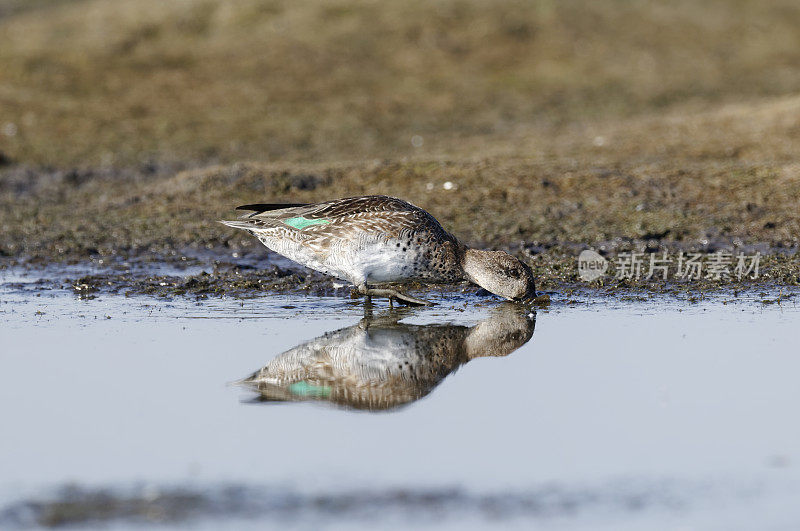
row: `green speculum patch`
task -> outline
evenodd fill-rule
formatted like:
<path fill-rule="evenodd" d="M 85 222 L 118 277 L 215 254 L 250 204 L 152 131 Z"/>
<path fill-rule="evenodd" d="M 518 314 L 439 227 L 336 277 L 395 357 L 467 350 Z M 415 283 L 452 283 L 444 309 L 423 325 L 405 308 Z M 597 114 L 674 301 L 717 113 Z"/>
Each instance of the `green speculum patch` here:
<path fill-rule="evenodd" d="M 306 397 L 317 397 L 326 398 L 330 396 L 331 388 L 327 386 L 317 385 L 313 385 L 305 381 L 299 381 L 288 386 L 289 391 L 294 395 Z"/>
<path fill-rule="evenodd" d="M 297 229 L 302 229 L 309 226 L 321 224 L 327 224 L 331 222 L 323 219 L 308 219 L 301 216 L 286 219 L 282 221 L 287 225 Z"/>

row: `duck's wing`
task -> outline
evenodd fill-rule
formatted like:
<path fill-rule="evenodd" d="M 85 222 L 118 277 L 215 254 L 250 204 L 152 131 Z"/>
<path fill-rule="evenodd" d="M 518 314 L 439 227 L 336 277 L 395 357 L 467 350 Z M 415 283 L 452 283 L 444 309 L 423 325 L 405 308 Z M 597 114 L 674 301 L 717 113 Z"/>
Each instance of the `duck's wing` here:
<path fill-rule="evenodd" d="M 410 212 L 422 210 L 407 202 L 393 197 L 378 195 L 345 198 L 314 204 L 279 204 L 275 203 L 257 204 L 239 206 L 236 210 L 249 210 L 253 212 L 242 216 L 242 219 L 283 219 L 289 217 L 301 216 L 310 219 L 332 219 L 352 216 L 361 214 L 383 212 Z"/>
<path fill-rule="evenodd" d="M 356 223 L 363 229 L 380 231 L 387 234 L 401 231 L 405 229 L 418 230 L 425 228 L 437 232 L 441 231 L 443 236 L 447 234 L 433 217 L 425 211 L 405 201 L 388 196 L 374 195 L 347 198 L 313 204 L 278 204 L 272 203 L 243 205 L 236 209 L 253 211 L 234 221 L 222 221 L 227 225 L 248 230 L 274 228 L 290 228 L 334 235 L 341 230 L 347 231 L 352 228 L 351 223 Z"/>

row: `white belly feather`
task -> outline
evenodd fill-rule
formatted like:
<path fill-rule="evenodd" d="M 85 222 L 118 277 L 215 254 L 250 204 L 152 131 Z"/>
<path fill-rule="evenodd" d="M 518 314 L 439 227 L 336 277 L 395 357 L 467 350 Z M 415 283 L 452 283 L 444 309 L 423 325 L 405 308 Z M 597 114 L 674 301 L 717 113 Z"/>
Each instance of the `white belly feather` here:
<path fill-rule="evenodd" d="M 415 260 L 418 252 L 410 248 L 404 252 L 393 243 L 389 243 L 385 242 L 375 242 L 350 253 L 348 268 L 357 279 L 368 282 L 396 282 L 410 279 L 413 275 Z"/>
<path fill-rule="evenodd" d="M 326 249 L 318 248 L 308 242 L 286 238 L 279 235 L 271 235 L 269 231 L 254 231 L 262 243 L 271 250 L 307 267 L 352 283 L 358 285 L 368 282 L 398 282 L 411 279 L 414 273 L 414 265 L 419 251 L 413 248 L 402 246 L 398 247 L 395 241 L 378 236 L 362 237 L 357 242 L 350 240 L 341 240 Z"/>

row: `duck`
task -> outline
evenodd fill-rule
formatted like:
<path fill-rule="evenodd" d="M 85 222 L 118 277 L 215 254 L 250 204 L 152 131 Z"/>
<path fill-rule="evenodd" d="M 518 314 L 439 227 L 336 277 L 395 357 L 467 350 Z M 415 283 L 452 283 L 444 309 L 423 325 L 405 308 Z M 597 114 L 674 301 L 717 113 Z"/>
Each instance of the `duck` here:
<path fill-rule="evenodd" d="M 370 303 L 372 297 L 384 297 L 409 305 L 432 305 L 429 301 L 407 295 L 397 287 L 414 281 L 426 284 L 453 284 L 467 281 L 505 299 L 518 302 L 532 300 L 536 295 L 535 280 L 531 267 L 505 251 L 472 249 L 447 232 L 429 212 L 401 199 L 381 194 L 344 198 L 312 204 L 294 203 L 266 203 L 242 205 L 236 209 L 249 212 L 235 220 L 220 220 L 225 225 L 247 231 L 272 251 L 304 266 L 350 283 Z"/>
<path fill-rule="evenodd" d="M 357 323 L 302 343 L 276 356 L 261 368 L 235 383 L 255 392 L 254 402 L 319 402 L 343 408 L 370 411 L 387 411 L 408 405 L 428 395 L 447 377 L 463 365 L 476 358 L 507 356 L 531 340 L 535 327 L 536 313 L 516 304 L 505 302 L 492 309 L 488 317 L 471 326 L 447 322 L 421 325 L 401 322 L 411 309 L 391 310 L 384 314 L 374 316 L 370 313 Z"/>

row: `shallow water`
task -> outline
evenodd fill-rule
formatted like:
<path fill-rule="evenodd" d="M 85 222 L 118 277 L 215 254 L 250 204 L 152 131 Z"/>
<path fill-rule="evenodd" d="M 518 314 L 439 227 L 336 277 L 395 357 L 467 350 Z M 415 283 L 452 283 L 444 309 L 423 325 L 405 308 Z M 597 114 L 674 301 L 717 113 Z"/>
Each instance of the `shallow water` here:
<path fill-rule="evenodd" d="M 642 302 L 554 305 L 531 318 L 504 305 L 450 298 L 434 308 L 392 313 L 377 303 L 368 322 L 360 305 L 343 299 L 290 296 L 195 301 L 105 296 L 83 301 L 71 294 L 27 289 L 23 278 L 6 272 L 2 280 L 16 284 L 0 290 L 0 419 L 0 527 L 55 523 L 68 509 L 79 525 L 233 527 L 260 527 L 267 523 L 298 527 L 483 527 L 488 524 L 551 529 L 793 529 L 800 525 L 800 427 L 794 419 L 800 394 L 796 331 L 800 310 L 795 304 Z M 294 381 L 268 382 L 254 389 L 232 383 L 262 369 L 284 352 L 278 366 L 302 373 Z M 99 515 L 98 506 L 119 509 Z"/>

